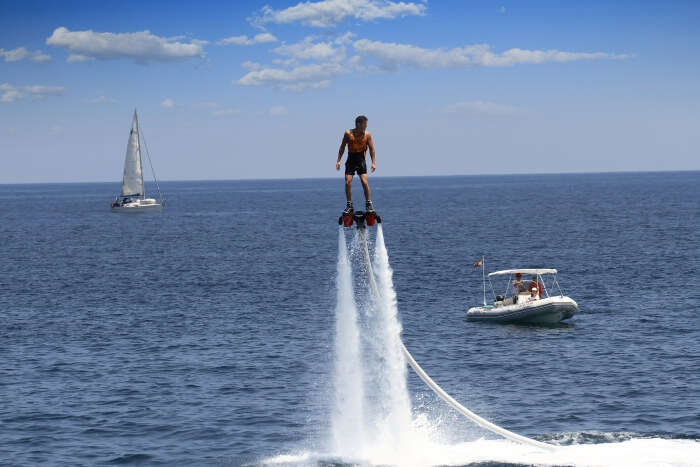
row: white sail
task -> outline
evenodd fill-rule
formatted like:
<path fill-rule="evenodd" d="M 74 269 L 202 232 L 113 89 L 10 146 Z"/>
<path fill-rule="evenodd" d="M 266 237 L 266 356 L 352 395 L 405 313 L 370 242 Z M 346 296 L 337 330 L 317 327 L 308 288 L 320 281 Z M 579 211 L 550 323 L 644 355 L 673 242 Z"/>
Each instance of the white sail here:
<path fill-rule="evenodd" d="M 132 126 L 127 147 L 124 169 L 121 196 L 145 196 L 139 136 L 137 116 L 135 110 L 132 122 Z"/>

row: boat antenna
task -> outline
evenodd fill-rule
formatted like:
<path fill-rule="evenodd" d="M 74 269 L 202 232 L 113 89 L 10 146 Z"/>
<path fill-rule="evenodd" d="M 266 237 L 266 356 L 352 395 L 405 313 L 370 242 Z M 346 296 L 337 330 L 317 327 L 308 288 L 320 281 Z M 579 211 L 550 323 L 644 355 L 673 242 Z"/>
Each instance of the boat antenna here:
<path fill-rule="evenodd" d="M 139 126 L 139 135 L 143 138 L 144 146 L 146 150 L 147 157 L 151 168 L 154 180 L 155 181 L 159 197 L 161 201 L 161 204 L 165 204 L 159 185 L 153 165 L 151 160 L 150 155 L 146 141 L 145 136 Z"/>
<path fill-rule="evenodd" d="M 487 302 L 486 303 L 486 298 L 485 277 L 485 256 L 482 256 L 482 275 L 483 295 L 483 305 L 486 306 Z"/>

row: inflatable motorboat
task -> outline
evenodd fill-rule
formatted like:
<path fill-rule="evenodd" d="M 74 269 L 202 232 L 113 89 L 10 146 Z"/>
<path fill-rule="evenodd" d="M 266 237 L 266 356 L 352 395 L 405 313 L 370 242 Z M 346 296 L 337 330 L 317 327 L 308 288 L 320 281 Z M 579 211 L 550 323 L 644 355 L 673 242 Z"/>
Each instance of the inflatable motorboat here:
<path fill-rule="evenodd" d="M 553 324 L 570 318 L 578 312 L 578 305 L 574 300 L 564 295 L 558 283 L 556 269 L 513 269 L 494 272 L 488 274 L 489 284 L 494 276 L 509 276 L 506 292 L 502 295 L 494 295 L 494 300 L 492 304 L 486 304 L 486 280 L 484 276 L 484 306 L 472 307 L 467 312 L 467 320 L 472 321 L 485 321 L 511 323 Z M 550 295 L 549 290 L 546 286 L 543 276 L 551 277 L 550 289 L 557 288 L 559 295 Z M 522 275 L 531 275 L 529 282 L 522 279 Z M 510 281 L 515 274 L 515 281 Z"/>

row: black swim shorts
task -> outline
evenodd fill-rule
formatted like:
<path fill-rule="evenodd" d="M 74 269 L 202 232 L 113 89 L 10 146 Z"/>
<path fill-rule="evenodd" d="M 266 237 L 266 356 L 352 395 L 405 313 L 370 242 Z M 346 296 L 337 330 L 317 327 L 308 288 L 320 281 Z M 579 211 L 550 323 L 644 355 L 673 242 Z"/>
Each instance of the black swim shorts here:
<path fill-rule="evenodd" d="M 365 174 L 367 173 L 367 170 L 365 158 L 365 154 L 360 152 L 356 153 L 349 153 L 345 166 L 345 175 L 354 175 L 356 171 L 358 175 Z"/>

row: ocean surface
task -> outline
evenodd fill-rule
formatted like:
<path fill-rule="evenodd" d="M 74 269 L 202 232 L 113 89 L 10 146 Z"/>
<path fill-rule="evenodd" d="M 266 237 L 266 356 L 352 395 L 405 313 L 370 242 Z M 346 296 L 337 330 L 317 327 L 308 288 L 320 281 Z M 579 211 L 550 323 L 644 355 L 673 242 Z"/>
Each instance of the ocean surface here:
<path fill-rule="evenodd" d="M 110 214 L 109 205 L 121 186 L 117 183 L 79 184 L 0 185 L 0 465 L 335 465 L 374 464 L 374 460 L 339 458 L 329 447 L 333 386 L 338 234 L 337 218 L 344 206 L 342 179 L 271 181 L 163 182 L 168 207 L 161 213 L 134 215 Z M 700 465 L 700 172 L 666 173 L 392 178 L 371 177 L 375 207 L 381 215 L 405 345 L 430 376 L 463 405 L 491 421 L 517 433 L 563 446 L 561 455 L 542 454 L 500 439 L 463 419 L 438 398 L 410 371 L 407 378 L 414 420 L 430 432 L 436 448 L 415 461 L 427 465 L 643 465 Z M 546 327 L 466 322 L 465 311 L 482 301 L 481 271 L 472 264 L 484 255 L 488 271 L 519 267 L 557 268 L 563 291 L 578 302 L 581 311 L 568 324 Z M 405 464 L 407 459 L 382 458 L 384 463 Z M 494 281 L 498 294 L 506 282 Z M 356 200 L 362 199 L 356 180 Z"/>

